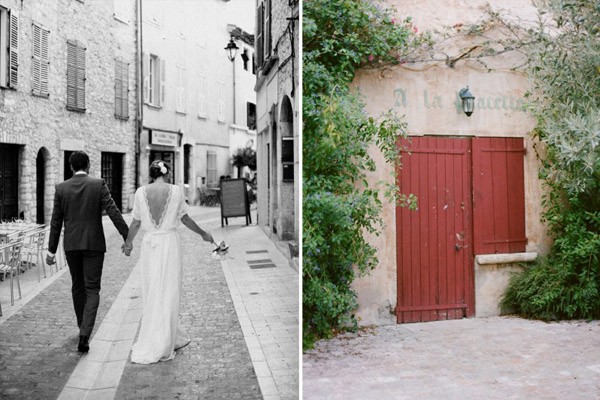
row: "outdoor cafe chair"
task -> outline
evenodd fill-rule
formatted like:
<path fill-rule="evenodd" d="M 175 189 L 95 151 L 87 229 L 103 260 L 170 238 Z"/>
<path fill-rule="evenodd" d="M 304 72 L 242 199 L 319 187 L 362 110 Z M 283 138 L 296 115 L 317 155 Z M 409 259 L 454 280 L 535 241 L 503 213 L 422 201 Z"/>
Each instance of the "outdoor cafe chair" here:
<path fill-rule="evenodd" d="M 46 234 L 45 226 L 42 225 L 33 230 L 28 231 L 24 235 L 24 242 L 21 254 L 22 258 L 26 258 L 25 262 L 28 268 L 32 268 L 34 256 L 36 260 L 35 264 L 37 268 L 38 282 L 40 282 L 40 266 L 41 264 L 44 274 L 44 278 L 46 278 L 46 274 L 44 258 L 44 242 Z M 50 267 L 50 271 L 52 274 L 52 267 Z"/>
<path fill-rule="evenodd" d="M 20 254 L 23 244 L 23 237 L 21 236 L 16 240 L 0 245 L 0 273 L 4 274 L 4 279 L 8 273 L 10 276 L 11 305 L 14 305 L 14 289 L 13 280 L 16 275 L 16 278 L 19 295 L 19 299 L 21 299 L 21 291 L 19 278 L 20 270 L 19 272 L 21 259 Z"/>

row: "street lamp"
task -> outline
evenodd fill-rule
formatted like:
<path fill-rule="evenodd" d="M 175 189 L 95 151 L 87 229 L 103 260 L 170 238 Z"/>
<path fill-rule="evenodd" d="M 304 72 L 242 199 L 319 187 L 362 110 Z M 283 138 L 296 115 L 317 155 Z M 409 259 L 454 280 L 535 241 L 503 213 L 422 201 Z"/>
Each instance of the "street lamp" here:
<path fill-rule="evenodd" d="M 234 41 L 234 37 L 231 36 L 230 40 L 225 49 L 227 51 L 227 55 L 228 59 L 232 62 L 233 68 L 233 123 L 235 126 L 236 120 L 236 104 L 235 75 L 236 77 L 235 70 L 235 63 L 234 61 L 237 53 L 238 47 Z"/>
<path fill-rule="evenodd" d="M 475 98 L 469 90 L 468 86 L 460 90 L 459 95 L 460 96 L 463 110 L 468 117 L 473 113 L 474 107 L 474 100 Z"/>
<path fill-rule="evenodd" d="M 237 53 L 238 47 L 234 41 L 232 35 L 229 42 L 225 48 L 226 51 L 227 49 L 227 56 L 230 61 L 233 62 L 235 58 Z"/>

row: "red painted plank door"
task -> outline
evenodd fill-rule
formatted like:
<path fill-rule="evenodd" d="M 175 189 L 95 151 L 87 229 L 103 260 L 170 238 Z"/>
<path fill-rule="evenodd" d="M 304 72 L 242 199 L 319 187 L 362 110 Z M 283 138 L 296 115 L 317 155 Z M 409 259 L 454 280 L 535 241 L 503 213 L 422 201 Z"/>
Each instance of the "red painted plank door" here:
<path fill-rule="evenodd" d="M 525 226 L 524 179 L 524 143 L 523 138 L 474 138 L 472 146 L 473 171 L 474 247 L 475 254 L 489 254 L 523 252 L 527 244 Z"/>
<path fill-rule="evenodd" d="M 397 318 L 399 323 L 454 319 L 474 315 L 474 290 L 472 252 L 471 185 L 470 157 L 471 140 L 462 138 L 425 137 L 414 137 L 399 143 L 403 166 L 398 172 L 398 184 L 402 193 L 412 193 L 418 197 L 418 208 L 415 212 L 400 206 L 396 211 L 398 283 L 397 288 Z M 403 151 L 404 146 L 408 146 L 408 152 Z"/>

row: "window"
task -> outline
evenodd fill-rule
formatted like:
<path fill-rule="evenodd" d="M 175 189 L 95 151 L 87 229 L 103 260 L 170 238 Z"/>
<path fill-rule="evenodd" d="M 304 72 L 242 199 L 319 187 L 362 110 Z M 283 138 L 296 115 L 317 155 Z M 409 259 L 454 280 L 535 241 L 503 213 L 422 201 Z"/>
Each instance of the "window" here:
<path fill-rule="evenodd" d="M 125 62 L 120 58 L 115 59 L 115 117 L 119 119 L 128 120 L 129 118 L 129 64 Z"/>
<path fill-rule="evenodd" d="M 256 75 L 256 58 L 254 52 L 252 55 L 252 74 Z"/>
<path fill-rule="evenodd" d="M 217 172 L 217 158 L 216 153 L 209 151 L 207 153 L 207 186 L 211 186 L 213 187 L 218 185 Z"/>
<path fill-rule="evenodd" d="M 32 94 L 39 96 L 49 96 L 49 58 L 48 41 L 49 31 L 36 24 L 33 24 L 33 45 L 32 68 Z"/>
<path fill-rule="evenodd" d="M 257 55 L 257 69 L 262 70 L 265 62 L 271 57 L 272 51 L 272 40 L 271 17 L 271 0 L 264 0 L 259 6 L 257 10 L 257 20 L 256 24 L 257 28 L 257 33 L 255 41 L 255 47 Z"/>
<path fill-rule="evenodd" d="M 201 118 L 207 118 L 207 113 L 206 90 L 206 76 L 200 74 L 199 77 L 198 101 L 198 116 Z"/>
<path fill-rule="evenodd" d="M 19 19 L 18 15 L 15 11 L 0 7 L 0 50 L 0 78 L 0 86 L 16 89 L 18 82 L 18 66 L 19 62 L 18 58 L 19 38 Z"/>
<path fill-rule="evenodd" d="M 221 82 L 218 82 L 218 88 L 219 86 L 218 93 L 218 121 L 220 122 L 224 122 L 225 120 L 225 83 Z"/>
<path fill-rule="evenodd" d="M 264 18 L 264 60 L 268 60 L 271 55 L 272 51 L 271 22 L 271 0 L 265 0 L 265 10 L 263 18 Z"/>
<path fill-rule="evenodd" d="M 165 61 L 160 59 L 158 56 L 151 54 L 144 54 L 143 59 L 144 91 L 144 103 L 153 106 L 160 107 L 165 105 Z"/>
<path fill-rule="evenodd" d="M 186 71 L 185 67 L 178 65 L 177 68 L 177 76 L 178 80 L 177 91 L 177 96 L 176 111 L 181 113 L 185 113 L 186 109 L 185 104 L 186 106 L 186 93 L 185 89 L 186 83 Z"/>
<path fill-rule="evenodd" d="M 67 41 L 67 109 L 71 111 L 85 112 L 85 47 L 77 41 Z"/>
<path fill-rule="evenodd" d="M 252 130 L 256 130 L 256 107 L 255 103 L 247 102 L 247 123 L 248 129 Z"/>

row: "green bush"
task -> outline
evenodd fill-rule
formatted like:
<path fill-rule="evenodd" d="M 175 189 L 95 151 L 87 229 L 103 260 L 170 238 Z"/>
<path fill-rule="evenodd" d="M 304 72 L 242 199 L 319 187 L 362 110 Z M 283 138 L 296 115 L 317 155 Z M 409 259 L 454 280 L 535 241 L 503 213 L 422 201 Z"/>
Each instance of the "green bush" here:
<path fill-rule="evenodd" d="M 502 306 L 507 309 L 513 309 L 527 317 L 547 319 L 600 318 L 600 195 L 600 101 L 600 6 L 596 1 L 572 0 L 549 2 L 552 7 L 541 10 L 541 21 L 549 21 L 550 15 L 557 30 L 549 31 L 547 23 L 542 23 L 537 29 L 530 29 L 528 38 L 530 59 L 527 71 L 533 86 L 528 107 L 538 121 L 533 135 L 539 142 L 539 154 L 541 162 L 540 176 L 548 192 L 543 201 L 544 210 L 543 218 L 554 238 L 553 246 L 549 254 L 530 269 L 512 279 L 503 299 Z"/>
<path fill-rule="evenodd" d="M 369 153 L 370 146 L 376 145 L 391 164 L 396 165 L 399 161 L 396 140 L 406 134 L 406 126 L 395 116 L 389 113 L 376 119 L 366 115 L 363 99 L 349 88 L 357 69 L 397 64 L 403 53 L 422 40 L 411 35 L 409 20 L 395 21 L 389 11 L 380 9 L 370 2 L 361 0 L 308 0 L 303 3 L 303 266 L 303 348 L 310 348 L 316 339 L 329 337 L 337 330 L 356 328 L 357 323 L 352 313 L 357 307 L 356 296 L 351 286 L 355 276 L 372 270 L 377 265 L 376 250 L 364 238 L 365 233 L 377 234 L 382 224 L 380 192 L 386 189 L 405 204 L 411 199 L 395 193 L 394 188 L 384 185 L 369 185 L 365 173 L 375 170 L 375 163 Z"/>

